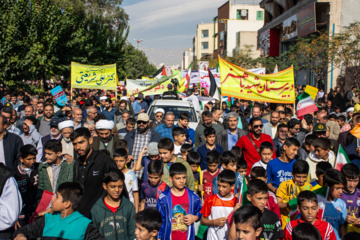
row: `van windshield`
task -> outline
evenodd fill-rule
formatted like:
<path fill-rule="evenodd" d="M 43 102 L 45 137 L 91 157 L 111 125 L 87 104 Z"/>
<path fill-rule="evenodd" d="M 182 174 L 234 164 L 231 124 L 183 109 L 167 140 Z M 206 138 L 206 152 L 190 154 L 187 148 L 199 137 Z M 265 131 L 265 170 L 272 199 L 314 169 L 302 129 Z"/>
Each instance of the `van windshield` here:
<path fill-rule="evenodd" d="M 164 109 L 165 113 L 169 112 L 170 111 L 174 113 L 175 117 L 175 121 L 178 121 L 181 113 L 184 112 L 188 113 L 190 122 L 197 122 L 195 113 L 196 114 L 193 108 L 181 106 L 169 106 L 158 105 L 154 106 L 151 106 L 149 112 L 149 117 L 151 120 L 155 120 L 154 113 L 154 112 L 157 108 L 161 108 Z"/>

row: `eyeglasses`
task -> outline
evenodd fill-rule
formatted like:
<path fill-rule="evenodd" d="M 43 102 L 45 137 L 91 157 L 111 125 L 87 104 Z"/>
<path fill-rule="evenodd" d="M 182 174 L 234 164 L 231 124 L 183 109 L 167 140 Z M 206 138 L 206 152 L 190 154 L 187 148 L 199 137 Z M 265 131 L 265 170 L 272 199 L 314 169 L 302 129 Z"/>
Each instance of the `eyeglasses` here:
<path fill-rule="evenodd" d="M 261 128 L 263 127 L 262 123 L 261 125 L 254 125 L 253 127 L 254 129 Z"/>
<path fill-rule="evenodd" d="M 148 123 L 145 121 L 137 121 L 137 123 L 138 125 L 143 124 L 144 125 Z"/>

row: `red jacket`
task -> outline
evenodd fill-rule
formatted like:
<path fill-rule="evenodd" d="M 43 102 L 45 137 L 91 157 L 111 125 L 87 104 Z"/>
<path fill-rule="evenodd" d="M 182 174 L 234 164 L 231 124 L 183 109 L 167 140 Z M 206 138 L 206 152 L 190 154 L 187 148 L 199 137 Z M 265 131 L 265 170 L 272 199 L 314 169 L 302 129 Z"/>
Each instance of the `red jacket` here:
<path fill-rule="evenodd" d="M 334 231 L 333 228 L 330 223 L 318 219 L 314 222 L 313 226 L 315 226 L 319 231 L 321 235 L 323 240 L 336 240 L 336 236 Z M 292 232 L 293 228 L 299 224 L 305 222 L 301 219 L 297 219 L 299 220 L 294 220 L 288 223 L 287 224 L 284 230 L 284 235 L 286 240 L 292 240 Z"/>

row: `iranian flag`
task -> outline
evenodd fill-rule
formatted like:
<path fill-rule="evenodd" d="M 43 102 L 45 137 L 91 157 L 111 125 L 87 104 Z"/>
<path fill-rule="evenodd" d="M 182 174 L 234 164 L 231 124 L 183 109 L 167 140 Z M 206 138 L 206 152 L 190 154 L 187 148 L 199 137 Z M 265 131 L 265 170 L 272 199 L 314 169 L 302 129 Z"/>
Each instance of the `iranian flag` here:
<path fill-rule="evenodd" d="M 186 79 L 186 83 L 185 81 L 184 85 L 187 90 L 189 87 L 191 76 L 191 71 L 192 65 L 190 65 L 190 66 L 187 73 L 185 77 Z"/>
<path fill-rule="evenodd" d="M 348 157 L 341 145 L 339 147 L 337 156 L 335 164 L 335 169 L 337 169 L 337 170 L 341 171 L 342 167 L 346 164 L 351 162 Z"/>
<path fill-rule="evenodd" d="M 308 93 L 304 92 L 298 97 L 298 99 L 299 101 L 297 105 L 297 117 L 299 118 L 307 114 L 312 113 L 318 111 L 318 109 L 314 101 Z"/>
<path fill-rule="evenodd" d="M 240 191 L 239 193 L 238 204 L 239 202 L 241 206 L 246 205 L 244 204 L 249 204 L 250 202 L 248 200 L 246 196 L 247 194 L 247 185 L 246 183 L 245 176 L 244 174 L 243 178 Z"/>

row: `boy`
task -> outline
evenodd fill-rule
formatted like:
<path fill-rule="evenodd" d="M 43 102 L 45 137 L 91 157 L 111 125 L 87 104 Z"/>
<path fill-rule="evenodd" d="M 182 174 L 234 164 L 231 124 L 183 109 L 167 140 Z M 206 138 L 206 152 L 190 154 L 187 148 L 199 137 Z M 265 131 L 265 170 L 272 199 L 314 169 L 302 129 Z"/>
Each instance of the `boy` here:
<path fill-rule="evenodd" d="M 243 179 L 243 177 L 237 172 L 236 171 L 236 156 L 232 153 L 229 151 L 224 151 L 220 156 L 221 166 L 224 170 L 227 169 L 232 171 L 235 172 L 236 179 L 235 184 L 235 188 L 232 190 L 234 195 L 236 196 L 236 194 L 240 191 Z M 213 183 L 213 194 L 218 194 L 217 179 L 218 176 L 214 178 Z"/>
<path fill-rule="evenodd" d="M 169 189 L 165 182 L 161 181 L 161 178 L 163 174 L 163 167 L 164 167 L 163 163 L 159 160 L 154 160 L 149 163 L 147 170 L 148 172 L 148 180 L 144 181 L 141 185 L 141 191 L 140 196 L 141 202 L 140 211 L 141 211 L 147 208 L 151 208 L 156 207 L 157 200 L 160 194 L 165 191 Z"/>
<path fill-rule="evenodd" d="M 135 238 L 135 221 L 134 217 L 135 213 L 135 206 L 128 200 L 128 196 L 125 185 L 125 177 L 122 171 L 118 169 L 110 169 L 105 175 L 103 181 L 103 188 L 106 192 L 106 195 L 99 198 L 91 209 L 91 217 L 94 224 L 101 234 L 105 236 L 107 240 L 113 240 L 117 239 L 132 240 Z"/>
<path fill-rule="evenodd" d="M 129 200 L 134 204 L 136 212 L 138 212 L 139 203 L 138 182 L 137 178 L 134 172 L 131 170 L 125 167 L 126 162 L 127 158 L 127 152 L 125 149 L 119 148 L 120 149 L 116 149 L 113 155 L 113 158 L 119 170 L 124 174 L 125 178 L 125 184 L 127 191 L 129 195 Z"/>
<path fill-rule="evenodd" d="M 150 145 L 144 147 L 141 152 L 138 159 L 134 165 L 132 171 L 139 171 L 143 168 L 144 168 L 143 175 L 142 173 L 141 180 L 143 181 L 147 181 L 148 179 L 148 171 L 147 171 L 149 163 L 154 160 L 159 160 L 159 153 L 157 145 L 157 142 L 152 142 L 148 144 Z M 148 156 L 144 156 L 147 152 Z"/>
<path fill-rule="evenodd" d="M 268 188 L 275 193 L 281 182 L 283 182 L 293 178 L 292 173 L 291 173 L 293 169 L 293 165 L 296 160 L 294 159 L 297 154 L 300 144 L 298 140 L 294 138 L 287 138 L 285 142 L 282 147 L 283 149 L 281 156 L 270 161 L 267 166 L 267 172 L 268 178 L 267 180 Z"/>
<path fill-rule="evenodd" d="M 186 139 L 186 134 L 184 129 L 180 127 L 174 127 L 176 128 L 172 129 L 172 135 L 174 139 L 174 155 L 178 156 L 176 157 L 181 157 L 181 146 L 185 143 Z"/>
<path fill-rule="evenodd" d="M 158 235 L 158 239 L 167 239 L 186 240 L 184 239 L 194 240 L 195 238 L 194 222 L 199 220 L 201 216 L 200 212 L 201 208 L 201 202 L 199 197 L 195 193 L 185 186 L 187 178 L 187 168 L 181 163 L 173 163 L 170 167 L 170 176 L 169 178 L 173 187 L 162 193 L 159 197 L 156 208 L 161 213 L 162 219 L 162 225 Z"/>
<path fill-rule="evenodd" d="M 186 137 L 186 142 L 190 143 L 192 145 L 194 143 L 194 139 L 195 134 L 194 130 L 188 127 L 189 123 L 189 117 L 188 113 L 184 112 L 181 112 L 180 115 L 178 124 L 174 127 L 180 127 L 184 129 Z M 191 138 L 190 133 L 192 133 L 192 136 L 193 138 Z"/>
<path fill-rule="evenodd" d="M 304 146 L 303 144 L 305 151 L 306 149 L 306 153 L 309 154 L 313 151 L 315 151 L 315 143 L 318 138 L 315 134 L 310 134 L 305 137 Z"/>
<path fill-rule="evenodd" d="M 261 158 L 260 161 L 256 162 L 252 167 L 253 168 L 257 166 L 261 166 L 262 167 L 266 170 L 269 162 L 272 158 L 273 154 L 273 146 L 270 142 L 264 141 L 266 142 L 261 143 L 260 148 L 260 154 Z"/>
<path fill-rule="evenodd" d="M 297 209 L 301 214 L 301 218 L 299 219 L 288 222 L 284 230 L 285 240 L 292 240 L 293 228 L 302 223 L 309 223 L 315 226 L 319 230 L 321 235 L 323 239 L 336 240 L 336 236 L 332 226 L 327 222 L 320 220 L 322 219 L 317 219 L 317 215 L 319 210 L 318 201 L 316 194 L 310 191 L 303 191 L 298 195 L 297 202 Z"/>
<path fill-rule="evenodd" d="M 148 208 L 138 213 L 135 216 L 135 223 L 136 227 L 135 230 L 135 235 L 137 240 L 154 240 L 158 239 L 156 237 L 159 231 L 162 224 L 162 220 L 161 215 L 156 209 L 152 208 Z"/>
<path fill-rule="evenodd" d="M 235 186 L 235 182 L 236 178 L 234 172 L 230 170 L 223 170 L 218 176 L 218 194 L 214 195 L 206 200 L 201 211 L 202 216 L 201 219 L 201 225 L 209 226 L 208 229 L 207 239 L 224 239 L 227 237 L 228 227 L 226 223 L 228 216 L 232 213 L 236 203 L 236 199 L 232 193 L 232 190 Z"/>
<path fill-rule="evenodd" d="M 15 174 L 14 176 L 17 182 L 18 186 L 23 202 L 23 208 L 20 216 L 19 217 L 19 222 L 21 226 L 25 226 L 25 225 L 29 220 L 32 215 L 35 211 L 37 206 L 36 196 L 37 192 L 38 174 L 38 169 L 39 163 L 36 163 L 36 159 L 37 151 L 35 147 L 31 144 L 27 144 L 20 148 L 20 163 L 15 169 Z"/>
<path fill-rule="evenodd" d="M 318 162 L 316 166 L 316 172 L 317 180 L 313 182 L 311 182 L 312 187 L 313 185 L 313 190 L 315 190 L 322 187 L 323 185 L 323 179 L 324 175 L 327 170 L 332 168 L 331 164 L 328 162 Z"/>
<path fill-rule="evenodd" d="M 68 182 L 73 180 L 73 166 L 75 161 L 73 161 L 69 164 L 62 156 L 62 143 L 58 140 L 50 140 L 44 145 L 45 159 L 47 161 L 40 163 L 38 171 L 38 194 L 37 198 L 40 199 L 42 194 L 44 190 L 55 193 L 57 192 L 57 188 L 60 184 L 64 182 Z"/>
<path fill-rule="evenodd" d="M 171 165 L 175 163 L 179 163 L 183 164 L 186 168 L 187 169 L 186 176 L 186 183 L 185 183 L 188 188 L 193 191 L 195 190 L 195 185 L 194 176 L 190 166 L 187 162 L 178 157 L 174 155 L 174 144 L 171 139 L 167 138 L 163 138 L 159 140 L 158 145 L 159 153 L 162 161 L 165 167 L 164 168 L 164 174 L 161 180 L 164 181 L 170 188 L 172 185 L 172 183 L 169 178 L 169 169 Z"/>
<path fill-rule="evenodd" d="M 235 211 L 233 217 L 235 230 L 236 232 L 236 239 L 247 240 L 256 240 L 261 233 L 262 231 L 261 222 L 261 218 L 262 214 L 259 208 L 256 207 L 251 205 L 246 205 L 241 207 Z M 234 240 L 234 238 L 229 238 L 229 240 Z"/>
<path fill-rule="evenodd" d="M 311 152 L 306 160 L 308 162 L 310 169 L 310 182 L 312 182 L 316 180 L 316 176 L 315 172 L 316 168 L 316 164 L 320 162 L 328 162 L 333 166 L 334 166 L 335 160 L 335 156 L 334 152 L 330 150 L 331 146 L 331 142 L 329 139 L 323 138 L 318 138 L 314 145 L 315 149 L 316 150 Z"/>
<path fill-rule="evenodd" d="M 309 167 L 306 161 L 301 160 L 297 160 L 293 165 L 292 176 L 293 174 L 293 179 L 282 182 L 276 192 L 277 200 L 281 213 L 282 224 L 284 228 L 289 220 L 290 220 L 288 216 L 291 210 L 289 207 L 289 200 L 296 198 L 300 191 L 308 190 L 312 190 L 312 187 L 310 183 L 306 182 L 307 176 L 308 178 Z"/>
<path fill-rule="evenodd" d="M 35 239 L 39 238 L 60 239 L 104 239 L 91 222 L 91 221 L 76 211 L 82 199 L 83 193 L 83 189 L 79 183 L 71 182 L 65 182 L 58 187 L 56 195 L 53 196 L 51 209 L 54 213 L 45 214 L 45 216 L 36 221 L 17 230 L 14 234 L 14 239 Z"/>
<path fill-rule="evenodd" d="M 182 145 L 180 149 L 181 155 L 181 159 L 185 161 L 187 161 L 187 155 L 190 151 L 194 150 L 193 149 L 192 145 L 186 143 Z"/>
<path fill-rule="evenodd" d="M 212 196 L 213 194 L 213 181 L 215 177 L 217 177 L 220 172 L 220 170 L 218 167 L 220 163 L 220 155 L 217 151 L 211 151 L 207 153 L 206 159 L 208 167 L 207 169 L 203 171 L 203 183 L 200 183 L 202 188 L 204 192 L 203 195 L 203 200 L 206 201 L 208 197 Z"/>
<path fill-rule="evenodd" d="M 345 227 L 344 223 L 347 215 L 346 204 L 340 197 L 343 192 L 344 187 L 347 185 L 346 177 L 339 171 L 334 169 L 330 169 L 325 172 L 324 177 L 324 185 L 329 188 L 328 192 L 328 196 L 326 200 L 326 204 L 323 216 L 323 219 L 331 224 L 335 232 L 337 239 L 341 239 L 345 234 Z M 318 200 L 320 203 L 319 195 Z"/>
<path fill-rule="evenodd" d="M 293 232 L 293 236 L 292 234 L 293 240 L 307 240 L 311 239 L 312 240 L 323 240 L 319 231 L 316 227 L 311 224 L 307 223 L 302 223 L 293 228 Z"/>
<path fill-rule="evenodd" d="M 187 161 L 191 168 L 194 176 L 195 184 L 195 191 L 193 191 L 199 195 L 199 191 L 201 190 L 202 192 L 202 189 L 199 190 L 200 181 L 200 177 L 199 166 L 200 166 L 201 158 L 200 156 L 197 152 L 194 151 L 190 152 L 189 152 L 187 156 Z"/>
<path fill-rule="evenodd" d="M 222 146 L 215 144 L 215 129 L 211 127 L 207 127 L 209 128 L 205 128 L 204 132 L 204 136 L 206 143 L 198 148 L 197 151 L 200 154 L 201 158 L 201 162 L 200 166 L 201 170 L 203 170 L 207 169 L 206 156 L 207 153 L 213 150 L 217 151 L 220 154 L 224 153 L 223 152 Z"/>
<path fill-rule="evenodd" d="M 359 232 L 358 222 L 359 220 L 359 208 L 360 190 L 356 187 L 359 183 L 359 178 L 360 174 L 359 169 L 355 164 L 351 163 L 347 163 L 342 167 L 341 172 L 346 178 L 347 182 L 345 187 L 343 193 L 340 198 L 346 203 L 347 213 L 346 219 L 347 227 L 347 232 L 352 232 L 354 231 Z M 353 225 L 356 224 L 357 226 Z"/>

